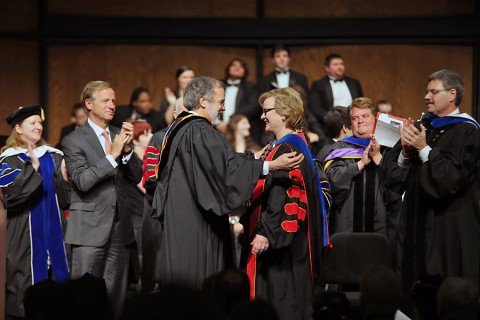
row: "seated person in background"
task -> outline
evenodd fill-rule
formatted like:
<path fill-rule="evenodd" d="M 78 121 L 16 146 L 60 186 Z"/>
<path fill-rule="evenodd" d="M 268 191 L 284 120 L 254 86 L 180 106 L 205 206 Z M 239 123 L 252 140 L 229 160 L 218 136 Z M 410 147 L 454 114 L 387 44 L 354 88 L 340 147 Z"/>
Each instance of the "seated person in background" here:
<path fill-rule="evenodd" d="M 439 320 L 472 320 L 477 319 L 479 293 L 475 285 L 471 281 L 457 277 L 452 277 L 445 279 L 439 289 L 437 296 L 437 308 Z"/>
<path fill-rule="evenodd" d="M 255 153 L 261 151 L 260 147 L 250 138 L 250 125 L 246 117 L 238 114 L 233 114 L 230 118 L 227 124 L 227 128 L 226 137 L 230 142 L 234 151 L 238 153 L 244 153 L 248 151 Z M 229 218 L 233 231 L 233 237 L 236 254 L 235 266 L 237 266 L 240 258 L 240 247 L 238 243 L 239 236 L 243 231 L 243 226 L 238 222 L 240 217 L 243 213 L 243 206 L 230 214 Z"/>
<path fill-rule="evenodd" d="M 240 58 L 234 58 L 227 66 L 225 72 L 225 79 L 223 82 L 225 86 L 225 109 L 222 121 L 217 127 L 221 132 L 225 133 L 226 130 L 225 125 L 229 120 L 230 116 L 234 114 L 240 114 L 246 116 L 251 126 L 250 132 L 252 137 L 257 143 L 261 143 L 261 138 L 264 131 L 264 124 L 260 119 L 261 113 L 258 107 L 258 91 L 255 84 L 247 80 L 249 72 L 248 71 L 247 64 Z"/>
<path fill-rule="evenodd" d="M 61 149 L 61 145 L 60 143 L 63 138 L 67 135 L 72 132 L 79 127 L 83 126 L 87 120 L 88 116 L 84 106 L 80 103 L 77 103 L 72 107 L 70 120 L 72 124 L 68 125 L 69 126 L 62 127 L 59 141 L 57 145 L 56 146 L 57 149 Z"/>
<path fill-rule="evenodd" d="M 314 302 L 313 320 L 342 320 L 349 319 L 353 316 L 353 311 L 349 301 L 346 296 L 344 292 L 330 291 L 326 291 L 317 297 Z"/>
<path fill-rule="evenodd" d="M 248 120 L 245 116 L 238 114 L 233 114 L 230 118 L 227 124 L 226 136 L 232 145 L 233 150 L 238 153 L 243 153 L 246 151 L 250 151 L 254 153 L 260 151 L 260 147 L 253 141 L 250 135 L 250 130 L 251 126 Z"/>
<path fill-rule="evenodd" d="M 363 317 L 366 320 L 393 320 L 397 311 L 401 304 L 402 299 L 401 284 L 399 277 L 393 270 L 383 266 L 373 266 L 365 271 L 360 286 L 360 301 Z"/>
<path fill-rule="evenodd" d="M 393 107 L 391 103 L 387 100 L 379 100 L 376 105 L 379 112 L 387 114 L 391 114 L 393 109 Z"/>
<path fill-rule="evenodd" d="M 195 77 L 195 73 L 191 67 L 184 65 L 178 68 L 175 73 L 175 79 L 176 83 L 173 91 L 170 87 L 165 87 L 165 97 L 162 99 L 160 107 L 160 113 L 162 125 L 161 127 L 164 128 L 171 124 L 174 119 L 173 112 L 175 108 L 175 104 L 178 98 L 182 98 L 184 93 L 185 89 L 190 81 Z"/>
<path fill-rule="evenodd" d="M 386 189 L 380 179 L 380 170 L 379 165 L 382 159 L 385 148 L 380 153 L 380 145 L 372 134 L 376 114 L 377 110 L 372 100 L 368 98 L 362 97 L 354 99 L 348 110 L 350 117 L 353 136 L 345 138 L 337 142 L 332 146 L 331 151 L 325 160 L 325 170 L 331 185 L 333 201 L 333 205 L 330 215 L 330 229 L 331 234 L 338 232 L 375 232 L 384 234 L 391 240 L 392 250 L 395 246 L 398 226 L 398 209 L 390 211 L 392 205 L 400 200 L 400 196 Z"/>
<path fill-rule="evenodd" d="M 333 144 L 342 139 L 348 137 L 352 135 L 350 117 L 347 108 L 338 106 L 330 110 L 329 110 L 324 119 L 326 135 L 330 138 L 329 139 L 317 155 L 317 158 L 323 163 L 324 160 L 328 155 Z"/>
<path fill-rule="evenodd" d="M 111 122 L 112 125 L 118 127 L 122 127 L 122 123 L 129 120 L 142 120 L 146 121 L 150 124 L 152 128 L 152 132 L 156 132 L 162 128 L 162 124 L 161 119 L 159 112 L 152 108 L 151 95 L 149 89 L 144 87 L 138 87 L 133 91 L 131 97 L 129 106 L 119 107 L 116 108 L 114 117 Z"/>

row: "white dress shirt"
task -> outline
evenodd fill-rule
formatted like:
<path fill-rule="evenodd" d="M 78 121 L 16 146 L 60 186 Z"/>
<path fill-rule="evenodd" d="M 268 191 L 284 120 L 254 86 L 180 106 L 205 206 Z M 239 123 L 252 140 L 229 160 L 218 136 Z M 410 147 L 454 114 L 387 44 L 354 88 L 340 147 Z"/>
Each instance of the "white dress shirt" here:
<path fill-rule="evenodd" d="M 277 82 L 278 86 L 278 88 L 284 88 L 289 87 L 289 81 L 290 73 L 288 69 L 286 70 L 276 70 L 276 75 Z M 281 72 L 279 73 L 277 73 L 277 72 Z"/>
<path fill-rule="evenodd" d="M 92 121 L 88 117 L 88 122 L 91 127 L 94 131 L 99 140 L 102 147 L 106 155 L 107 160 L 108 160 L 115 169 L 118 165 L 114 158 L 110 154 L 106 154 L 105 137 L 103 136 L 103 132 L 106 131 L 110 134 L 108 136 L 113 146 L 113 141 L 112 143 L 111 138 L 109 128 L 108 126 L 104 129 L 97 125 Z M 130 158 L 133 152 L 133 149 L 127 156 L 123 156 L 122 159 L 122 163 L 126 164 Z"/>
<path fill-rule="evenodd" d="M 353 99 L 346 83 L 344 80 L 336 80 L 333 78 L 329 77 L 330 84 L 332 89 L 333 97 L 333 106 L 341 106 L 345 107 L 349 106 L 352 102 Z"/>
<path fill-rule="evenodd" d="M 227 80 L 227 84 L 225 92 L 225 110 L 223 113 L 223 120 L 226 124 L 227 123 L 230 117 L 235 113 L 236 105 L 236 100 L 238 93 L 239 89 L 238 85 L 242 82 L 239 78 L 238 80 L 233 81 L 229 80 Z"/>

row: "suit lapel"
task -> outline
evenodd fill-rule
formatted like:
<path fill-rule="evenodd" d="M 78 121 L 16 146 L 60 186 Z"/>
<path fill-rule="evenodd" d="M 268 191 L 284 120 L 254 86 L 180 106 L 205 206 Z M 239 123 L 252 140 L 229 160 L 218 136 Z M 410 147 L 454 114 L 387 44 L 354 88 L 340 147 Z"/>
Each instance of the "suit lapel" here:
<path fill-rule="evenodd" d="M 353 100 L 354 98 L 359 96 L 359 92 L 357 90 L 356 86 L 354 86 L 353 81 L 349 78 L 345 77 L 345 83 L 346 83 L 352 97 Z"/>
<path fill-rule="evenodd" d="M 83 132 L 86 141 L 97 154 L 100 157 L 104 157 L 105 153 L 100 143 L 99 138 L 96 136 L 95 132 L 87 122 L 82 128 L 84 129 Z"/>
<path fill-rule="evenodd" d="M 241 102 L 243 98 L 244 92 L 244 82 L 242 82 L 239 87 L 239 89 L 236 97 L 235 108 L 234 112 L 237 113 L 241 108 L 242 104 Z"/>
<path fill-rule="evenodd" d="M 289 73 L 290 73 L 289 76 L 289 86 L 296 85 L 297 83 L 297 79 L 296 75 L 294 71 L 290 70 Z"/>
<path fill-rule="evenodd" d="M 278 88 L 278 85 L 275 70 L 274 72 L 270 73 L 268 77 L 270 89 L 274 89 Z"/>
<path fill-rule="evenodd" d="M 330 83 L 330 81 L 328 77 L 326 77 L 324 78 L 325 90 L 326 97 L 328 104 L 328 108 L 333 107 L 334 101 L 332 87 Z"/>

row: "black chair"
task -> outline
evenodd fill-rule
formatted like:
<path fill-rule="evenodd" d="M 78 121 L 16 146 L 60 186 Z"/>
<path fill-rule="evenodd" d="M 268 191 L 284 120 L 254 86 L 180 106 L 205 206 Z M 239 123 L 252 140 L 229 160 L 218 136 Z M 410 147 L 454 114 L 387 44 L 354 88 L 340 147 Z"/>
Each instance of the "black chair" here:
<path fill-rule="evenodd" d="M 326 290 L 331 290 L 344 291 L 352 306 L 359 306 L 359 301 L 360 294 L 358 289 L 364 273 L 369 266 L 376 265 L 382 265 L 391 268 L 392 264 L 391 252 L 388 238 L 384 235 L 379 233 L 363 233 L 342 232 L 333 234 L 330 240 L 332 244 L 331 252 L 327 256 L 325 261 L 324 280 Z"/>

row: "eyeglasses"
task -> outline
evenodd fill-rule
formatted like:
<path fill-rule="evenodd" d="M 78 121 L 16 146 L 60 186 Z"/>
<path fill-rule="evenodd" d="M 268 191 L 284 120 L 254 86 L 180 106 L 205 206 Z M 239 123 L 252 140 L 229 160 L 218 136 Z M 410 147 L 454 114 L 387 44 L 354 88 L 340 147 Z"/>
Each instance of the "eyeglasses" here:
<path fill-rule="evenodd" d="M 439 90 L 435 89 L 431 89 L 429 90 L 425 90 L 424 94 L 426 95 L 431 94 L 433 96 L 434 96 L 443 91 L 448 91 L 451 89 L 441 89 Z"/>
<path fill-rule="evenodd" d="M 262 109 L 262 111 L 264 115 L 265 117 L 266 115 L 269 111 L 276 109 L 274 108 L 265 108 L 267 109 Z"/>

